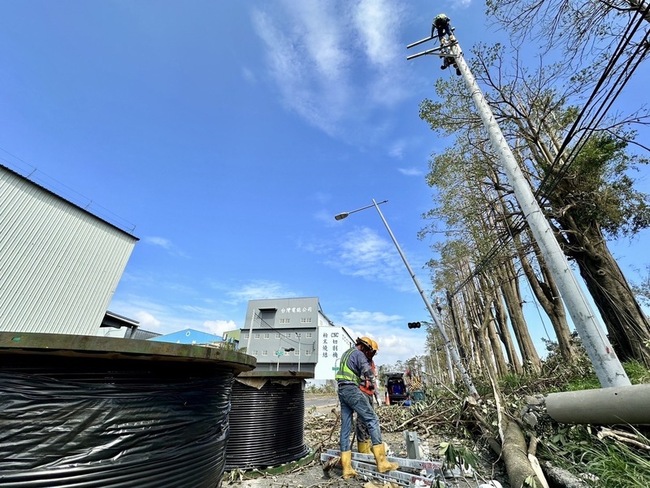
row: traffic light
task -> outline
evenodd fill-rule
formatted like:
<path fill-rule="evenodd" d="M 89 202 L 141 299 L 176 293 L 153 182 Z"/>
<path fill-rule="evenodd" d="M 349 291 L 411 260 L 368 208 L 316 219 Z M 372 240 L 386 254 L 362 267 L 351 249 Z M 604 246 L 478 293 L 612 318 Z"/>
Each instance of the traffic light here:
<path fill-rule="evenodd" d="M 408 324 L 408 328 L 411 329 L 415 328 L 419 328 L 421 327 L 421 323 L 419 322 L 409 322 Z"/>

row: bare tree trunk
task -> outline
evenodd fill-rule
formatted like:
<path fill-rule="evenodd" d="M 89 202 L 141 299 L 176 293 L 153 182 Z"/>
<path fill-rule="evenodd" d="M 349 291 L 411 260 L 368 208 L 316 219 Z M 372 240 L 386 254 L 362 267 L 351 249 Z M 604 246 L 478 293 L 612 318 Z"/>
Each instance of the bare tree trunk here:
<path fill-rule="evenodd" d="M 529 369 L 533 372 L 538 373 L 541 371 L 541 362 L 529 333 L 522 309 L 522 302 L 515 271 L 512 262 L 504 261 L 503 266 L 498 269 L 499 273 L 502 273 L 501 280 L 501 287 L 514 333 L 517 339 L 523 362 L 525 369 Z"/>
<path fill-rule="evenodd" d="M 504 309 L 504 304 L 505 300 L 499 287 L 496 291 L 497 296 L 493 303 L 495 309 L 497 332 L 501 341 L 504 345 L 509 362 L 514 372 L 521 375 L 523 372 L 523 368 L 515 347 L 513 340 L 508 327 L 508 322 L 507 315 Z"/>
<path fill-rule="evenodd" d="M 511 487 L 519 487 L 530 486 L 526 484 L 526 479 L 536 479 L 537 477 L 531 465 L 527 455 L 527 448 L 524 435 L 519 426 L 514 422 L 509 420 L 504 417 L 502 452 Z M 536 484 L 532 486 L 541 486 L 539 479 Z"/>
<path fill-rule="evenodd" d="M 485 366 L 489 370 L 492 377 L 500 377 L 501 375 L 497 373 L 503 369 L 498 363 L 496 352 L 500 349 L 495 349 L 491 343 L 488 332 L 489 325 L 492 321 L 491 312 L 490 308 L 485 307 L 482 322 L 477 332 L 477 335 L 480 341 L 483 359 Z M 502 353 L 500 358 L 503 358 Z"/>
<path fill-rule="evenodd" d="M 521 242 L 521 237 L 518 233 L 515 237 L 515 243 L 522 268 L 531 286 L 533 293 L 549 318 L 553 327 L 561 356 L 568 361 L 573 361 L 575 354 L 571 341 L 570 327 L 567 321 L 565 308 L 554 280 L 547 268 L 538 246 L 534 243 L 532 244 L 539 265 L 541 277 L 535 272 L 532 266 Z"/>
<path fill-rule="evenodd" d="M 466 369 L 472 372 L 472 349 L 471 340 L 467 332 L 466 321 L 461 318 L 463 314 L 459 314 L 459 307 L 456 300 L 451 295 L 449 291 L 447 291 L 447 296 L 450 313 L 453 323 L 452 330 L 455 341 L 458 348 L 460 357 L 463 362 Z"/>
<path fill-rule="evenodd" d="M 471 290 L 466 286 L 461 293 L 463 298 L 465 309 L 467 325 L 467 330 L 471 351 L 471 368 L 475 373 L 480 374 L 483 372 L 483 363 L 482 358 L 481 345 L 479 341 L 477 341 L 476 331 L 480 323 L 480 317 L 477 311 L 473 290 Z"/>
<path fill-rule="evenodd" d="M 458 348 L 461 360 L 466 361 L 467 357 L 466 346 L 465 342 L 462 338 L 461 327 L 456 315 L 456 309 L 453 298 L 447 289 L 446 294 L 448 307 L 452 324 L 450 332 L 451 332 Z"/>
<path fill-rule="evenodd" d="M 581 274 L 607 327 L 610 341 L 621 360 L 636 359 L 650 369 L 650 323 L 638 304 L 630 287 L 615 259 L 611 254 L 598 230 L 594 229 L 591 233 L 583 231 L 578 235 L 571 235 L 571 248 L 576 250 L 572 254 L 579 266 Z"/>
<path fill-rule="evenodd" d="M 481 277 L 482 288 L 484 289 L 484 296 L 487 298 L 484 312 L 483 325 L 492 350 L 497 376 L 502 377 L 510 372 L 503 353 L 503 345 L 498 336 L 496 329 L 496 319 L 494 315 L 495 311 L 492 305 L 497 299 L 495 296 L 495 291 L 487 276 L 484 273 Z"/>

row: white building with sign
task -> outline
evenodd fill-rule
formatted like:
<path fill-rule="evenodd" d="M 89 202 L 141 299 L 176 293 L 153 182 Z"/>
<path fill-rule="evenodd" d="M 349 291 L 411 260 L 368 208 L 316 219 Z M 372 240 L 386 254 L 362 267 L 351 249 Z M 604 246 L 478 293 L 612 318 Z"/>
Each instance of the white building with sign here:
<path fill-rule="evenodd" d="M 322 311 L 318 297 L 252 300 L 248 304 L 245 325 L 241 330 L 240 343 L 240 350 L 256 357 L 257 361 L 256 371 L 300 371 L 314 373 L 314 383 L 322 383 L 328 380 L 333 380 L 340 358 L 344 352 L 354 344 L 354 340 L 345 328 L 336 326 Z"/>

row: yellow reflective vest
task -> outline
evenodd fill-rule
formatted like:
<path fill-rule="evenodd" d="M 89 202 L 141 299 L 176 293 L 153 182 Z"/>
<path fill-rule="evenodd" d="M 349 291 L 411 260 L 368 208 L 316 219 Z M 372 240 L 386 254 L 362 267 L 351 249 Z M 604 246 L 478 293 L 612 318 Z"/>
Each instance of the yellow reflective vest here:
<path fill-rule="evenodd" d="M 348 361 L 351 355 L 356 350 L 355 346 L 344 353 L 341 359 L 340 365 L 338 370 L 335 376 L 336 381 L 347 381 L 352 382 L 358 385 L 361 383 L 361 379 L 348 365 Z"/>

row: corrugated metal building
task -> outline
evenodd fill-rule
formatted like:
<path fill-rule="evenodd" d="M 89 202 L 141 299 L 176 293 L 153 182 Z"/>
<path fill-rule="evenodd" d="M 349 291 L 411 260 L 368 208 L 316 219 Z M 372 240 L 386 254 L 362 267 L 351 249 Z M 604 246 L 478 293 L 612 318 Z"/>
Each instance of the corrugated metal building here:
<path fill-rule="evenodd" d="M 65 334 L 97 335 L 108 306 L 136 242 L 136 237 L 64 199 L 52 192 L 4 166 L 0 165 L 0 331 L 41 332 Z"/>

